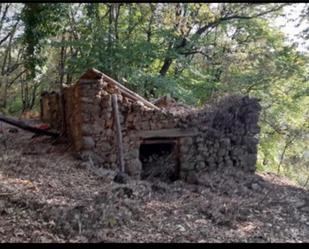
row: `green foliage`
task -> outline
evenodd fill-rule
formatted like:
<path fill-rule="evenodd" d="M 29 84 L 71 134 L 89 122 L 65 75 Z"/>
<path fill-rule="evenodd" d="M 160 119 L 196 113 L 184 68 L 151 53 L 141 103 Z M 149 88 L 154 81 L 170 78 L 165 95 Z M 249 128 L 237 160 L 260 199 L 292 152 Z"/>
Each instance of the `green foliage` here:
<path fill-rule="evenodd" d="M 40 72 L 41 67 L 44 65 L 46 58 L 41 56 L 41 50 L 43 45 L 46 41 L 47 37 L 51 36 L 55 36 L 62 27 L 61 22 L 62 22 L 67 10 L 67 5 L 58 3 L 54 4 L 38 3 L 26 3 L 21 14 L 21 18 L 24 23 L 24 27 L 23 42 L 26 48 L 25 57 L 25 67 L 29 70 L 28 79 L 30 80 L 35 78 L 37 72 Z"/>

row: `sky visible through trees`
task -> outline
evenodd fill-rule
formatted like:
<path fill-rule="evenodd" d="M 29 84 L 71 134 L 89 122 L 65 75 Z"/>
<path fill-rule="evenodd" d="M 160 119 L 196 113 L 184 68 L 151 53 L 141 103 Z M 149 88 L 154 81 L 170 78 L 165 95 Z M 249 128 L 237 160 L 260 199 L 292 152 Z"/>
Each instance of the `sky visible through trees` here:
<path fill-rule="evenodd" d="M 298 3 L 288 6 L 284 7 L 284 15 L 275 19 L 274 26 L 280 28 L 284 33 L 286 37 L 287 41 L 292 42 L 290 43 L 296 42 L 298 43 L 297 48 L 300 51 L 304 52 L 308 51 L 309 47 L 309 43 L 307 39 L 302 35 L 302 31 L 305 30 L 308 25 L 308 23 L 302 22 L 298 27 L 298 25 L 300 21 L 301 17 L 300 18 L 302 12 L 305 8 L 306 4 L 304 3 Z M 287 16 L 288 18 L 285 17 Z"/>

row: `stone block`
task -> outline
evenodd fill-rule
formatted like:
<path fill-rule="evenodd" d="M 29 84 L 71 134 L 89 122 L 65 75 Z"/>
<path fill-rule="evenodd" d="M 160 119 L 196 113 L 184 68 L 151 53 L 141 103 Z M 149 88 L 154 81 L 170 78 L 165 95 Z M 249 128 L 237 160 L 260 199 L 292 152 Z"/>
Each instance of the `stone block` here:
<path fill-rule="evenodd" d="M 135 160 L 126 161 L 125 167 L 126 171 L 127 174 L 134 177 L 139 177 L 142 170 L 142 165 L 139 159 L 135 159 Z"/>
<path fill-rule="evenodd" d="M 95 130 L 91 124 L 83 123 L 81 127 L 82 135 L 89 135 L 93 134 L 93 133 Z"/>
<path fill-rule="evenodd" d="M 185 160 L 187 161 L 182 161 L 181 164 L 181 170 L 186 171 L 194 170 L 195 163 L 194 162 L 190 160 Z"/>
<path fill-rule="evenodd" d="M 196 173 L 192 171 L 188 172 L 188 173 L 186 177 L 186 182 L 188 182 L 190 184 L 198 184 L 198 178 Z"/>
<path fill-rule="evenodd" d="M 109 142 L 102 142 L 97 146 L 100 150 L 105 151 L 106 151 L 106 152 L 111 150 L 112 148 L 112 144 Z"/>
<path fill-rule="evenodd" d="M 86 149 L 93 149 L 91 148 L 95 147 L 95 143 L 92 137 L 88 136 L 84 136 L 82 139 L 83 148 Z"/>
<path fill-rule="evenodd" d="M 199 171 L 203 170 L 207 167 L 206 166 L 205 162 L 201 161 L 202 162 L 198 162 L 196 166 L 196 170 Z"/>

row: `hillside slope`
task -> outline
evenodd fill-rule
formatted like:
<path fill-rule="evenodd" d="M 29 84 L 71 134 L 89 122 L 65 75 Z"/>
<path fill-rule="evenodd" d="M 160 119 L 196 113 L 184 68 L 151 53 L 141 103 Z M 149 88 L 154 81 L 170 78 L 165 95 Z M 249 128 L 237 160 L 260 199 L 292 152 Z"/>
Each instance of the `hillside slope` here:
<path fill-rule="evenodd" d="M 32 134 L 20 130 L 16 133 L 8 132 L 9 126 L 3 125 L 0 144 L 0 242 L 7 242 L 309 242 L 309 192 L 274 174 L 262 174 L 248 175 L 233 169 L 227 169 L 225 173 L 214 172 L 199 177 L 202 185 L 192 185 L 179 181 L 168 184 L 160 182 L 132 181 L 122 185 L 112 181 L 115 172 L 95 169 L 88 163 L 74 158 L 66 144 L 52 144 L 51 138 L 42 137 L 32 138 Z"/>

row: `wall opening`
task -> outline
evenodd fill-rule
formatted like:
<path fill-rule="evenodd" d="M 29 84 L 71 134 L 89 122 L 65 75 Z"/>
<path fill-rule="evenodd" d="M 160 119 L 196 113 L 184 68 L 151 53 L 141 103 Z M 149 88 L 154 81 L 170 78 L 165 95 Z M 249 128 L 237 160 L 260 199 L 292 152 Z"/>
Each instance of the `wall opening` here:
<path fill-rule="evenodd" d="M 177 142 L 173 139 L 146 139 L 141 143 L 139 152 L 140 160 L 142 164 L 142 168 L 141 179 L 146 180 L 150 180 L 159 179 L 165 182 L 172 182 L 179 179 L 179 172 L 178 149 Z"/>

